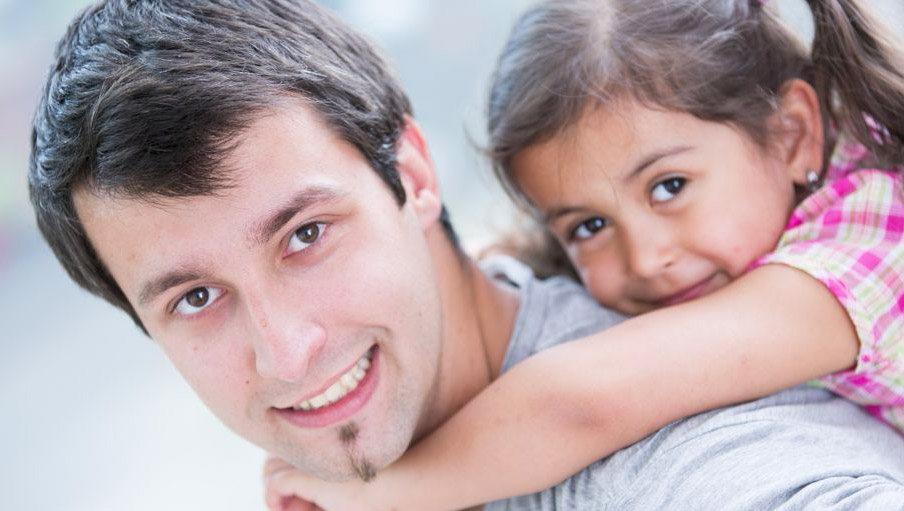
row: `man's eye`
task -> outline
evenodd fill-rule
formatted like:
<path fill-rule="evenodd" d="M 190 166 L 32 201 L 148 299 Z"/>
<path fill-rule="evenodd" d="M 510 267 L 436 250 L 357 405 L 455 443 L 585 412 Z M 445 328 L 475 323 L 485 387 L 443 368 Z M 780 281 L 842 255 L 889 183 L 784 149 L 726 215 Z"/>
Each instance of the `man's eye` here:
<path fill-rule="evenodd" d="M 609 221 L 601 217 L 594 217 L 580 223 L 577 227 L 574 228 L 571 234 L 571 238 L 577 240 L 583 240 L 588 239 L 595 235 L 596 233 L 609 225 Z"/>
<path fill-rule="evenodd" d="M 175 306 L 174 311 L 183 316 L 191 316 L 197 314 L 205 309 L 217 300 L 223 292 L 223 289 L 212 287 L 197 287 L 186 293 Z"/>
<path fill-rule="evenodd" d="M 671 177 L 656 184 L 651 191 L 651 199 L 653 203 L 661 203 L 671 201 L 682 190 L 686 183 L 686 179 L 679 177 Z"/>
<path fill-rule="evenodd" d="M 304 250 L 316 242 L 321 237 L 327 226 L 327 223 L 318 222 L 303 225 L 294 232 L 290 238 L 286 252 L 287 256 Z"/>

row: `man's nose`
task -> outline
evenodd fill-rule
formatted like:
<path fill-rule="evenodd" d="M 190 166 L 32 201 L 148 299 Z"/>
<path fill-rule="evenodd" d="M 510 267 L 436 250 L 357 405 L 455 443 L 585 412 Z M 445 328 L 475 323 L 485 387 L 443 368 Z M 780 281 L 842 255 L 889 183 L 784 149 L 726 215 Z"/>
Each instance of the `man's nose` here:
<path fill-rule="evenodd" d="M 289 382 L 300 382 L 306 375 L 311 364 L 325 345 L 327 336 L 325 328 L 320 324 L 305 318 L 299 307 L 291 305 L 290 300 L 281 300 L 277 298 L 250 300 L 249 310 L 251 321 L 256 370 L 262 377 Z"/>
<path fill-rule="evenodd" d="M 678 251 L 674 234 L 667 224 L 663 226 L 663 222 L 646 222 L 637 225 L 623 233 L 625 240 L 627 265 L 631 273 L 640 278 L 649 279 L 659 276 L 670 267 L 675 261 Z"/>

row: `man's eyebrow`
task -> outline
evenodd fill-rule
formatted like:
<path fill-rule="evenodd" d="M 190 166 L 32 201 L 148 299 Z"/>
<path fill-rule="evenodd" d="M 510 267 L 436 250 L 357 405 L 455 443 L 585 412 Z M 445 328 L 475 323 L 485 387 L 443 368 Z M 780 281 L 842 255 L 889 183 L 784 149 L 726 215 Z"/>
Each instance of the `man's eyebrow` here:
<path fill-rule="evenodd" d="M 297 214 L 315 204 L 327 202 L 334 202 L 345 195 L 334 189 L 323 186 L 313 186 L 303 189 L 294 195 L 280 207 L 271 212 L 262 221 L 255 223 L 248 233 L 248 239 L 257 244 L 265 244 L 288 222 Z M 210 278 L 207 273 L 198 269 L 189 267 L 183 267 L 154 278 L 142 285 L 138 295 L 138 306 L 143 307 L 150 303 L 167 290 L 193 280 L 204 280 Z"/>
<path fill-rule="evenodd" d="M 249 231 L 247 236 L 248 240 L 254 244 L 261 245 L 267 244 L 277 232 L 297 214 L 316 204 L 334 202 L 346 195 L 332 188 L 321 186 L 312 186 L 298 192 L 282 205 L 267 215 L 264 220 L 255 223 Z"/>
<path fill-rule="evenodd" d="M 138 297 L 138 303 L 139 307 L 143 307 L 153 301 L 161 294 L 170 288 L 178 286 L 186 282 L 205 279 L 207 276 L 204 272 L 189 268 L 182 268 L 164 274 L 158 277 L 152 279 L 140 287 L 140 291 Z"/>

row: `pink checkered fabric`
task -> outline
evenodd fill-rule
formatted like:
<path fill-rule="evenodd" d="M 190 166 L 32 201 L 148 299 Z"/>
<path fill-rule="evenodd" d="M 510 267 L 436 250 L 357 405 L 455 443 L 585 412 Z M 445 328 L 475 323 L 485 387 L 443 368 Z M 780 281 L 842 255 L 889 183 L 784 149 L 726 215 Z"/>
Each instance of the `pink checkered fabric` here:
<path fill-rule="evenodd" d="M 838 144 L 827 172 L 826 184 L 803 201 L 794 211 L 775 251 L 758 260 L 753 267 L 773 263 L 786 264 L 806 272 L 824 283 L 846 309 L 862 343 L 857 363 L 853 369 L 827 376 L 813 382 L 863 406 L 871 413 L 904 432 L 904 242 L 904 181 L 899 170 L 882 170 L 869 168 L 867 148 L 851 140 L 841 139 Z"/>

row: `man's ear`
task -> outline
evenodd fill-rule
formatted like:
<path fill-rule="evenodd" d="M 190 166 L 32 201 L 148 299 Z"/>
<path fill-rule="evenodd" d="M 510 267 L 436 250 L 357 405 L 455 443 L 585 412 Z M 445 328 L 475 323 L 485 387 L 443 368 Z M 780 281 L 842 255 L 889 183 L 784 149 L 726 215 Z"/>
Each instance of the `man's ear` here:
<path fill-rule="evenodd" d="M 821 173 L 823 165 L 825 137 L 819 99 L 816 92 L 811 85 L 801 79 L 793 79 L 784 83 L 779 91 L 780 101 L 780 109 L 774 114 L 772 127 L 776 135 L 774 142 L 778 150 L 777 154 L 787 169 L 789 176 L 796 184 L 808 186 L 808 171 Z"/>
<path fill-rule="evenodd" d="M 410 116 L 406 116 L 404 129 L 398 143 L 397 154 L 397 167 L 401 181 L 406 193 L 406 201 L 413 209 L 420 219 L 422 227 L 427 228 L 438 220 L 442 207 L 436 170 L 432 160 L 426 140 L 419 126 Z"/>

